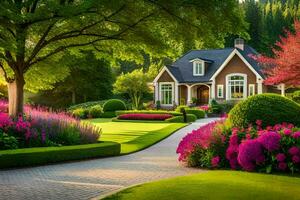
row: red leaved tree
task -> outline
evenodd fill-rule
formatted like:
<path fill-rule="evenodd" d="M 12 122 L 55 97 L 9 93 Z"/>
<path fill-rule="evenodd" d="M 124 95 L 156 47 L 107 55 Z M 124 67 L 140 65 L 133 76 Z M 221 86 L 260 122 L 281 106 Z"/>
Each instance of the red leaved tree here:
<path fill-rule="evenodd" d="M 270 85 L 280 84 L 282 83 L 291 86 L 300 86 L 300 21 L 295 21 L 295 34 L 287 30 L 287 37 L 281 37 L 279 42 L 275 44 L 280 48 L 273 48 L 274 57 L 261 56 L 256 59 L 264 65 L 264 72 L 266 76 L 265 84 Z"/>

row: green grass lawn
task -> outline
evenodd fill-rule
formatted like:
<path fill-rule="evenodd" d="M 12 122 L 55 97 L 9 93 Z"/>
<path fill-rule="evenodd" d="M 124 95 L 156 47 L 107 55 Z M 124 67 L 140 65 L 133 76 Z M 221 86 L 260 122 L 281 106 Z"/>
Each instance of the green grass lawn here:
<path fill-rule="evenodd" d="M 300 177 L 295 177 L 252 173 L 232 171 L 211 171 L 211 172 L 176 178 L 155 182 L 145 184 L 126 189 L 105 199 L 110 200 L 171 200 L 216 200 L 220 199 L 225 200 L 285 200 L 300 200 Z"/>
<path fill-rule="evenodd" d="M 131 122 L 133 121 L 127 122 L 112 122 L 111 119 L 100 118 L 98 119 L 93 119 L 89 121 L 102 128 L 102 133 L 100 141 L 110 141 L 117 142 L 121 144 L 121 154 L 126 154 L 138 151 L 150 146 L 154 144 L 168 136 L 177 130 L 181 128 L 187 124 L 181 123 L 172 123 L 150 122 Z"/>

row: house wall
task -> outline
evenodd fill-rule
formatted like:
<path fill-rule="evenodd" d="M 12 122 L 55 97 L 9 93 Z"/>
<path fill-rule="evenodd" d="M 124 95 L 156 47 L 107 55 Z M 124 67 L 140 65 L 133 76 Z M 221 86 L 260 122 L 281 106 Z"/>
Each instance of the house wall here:
<path fill-rule="evenodd" d="M 239 73 L 246 74 L 247 76 L 247 97 L 249 94 L 249 90 L 248 92 L 249 84 L 255 84 L 255 94 L 257 94 L 257 89 L 256 76 L 248 67 L 238 56 L 239 55 L 235 55 L 224 68 L 217 76 L 215 79 L 215 96 L 216 100 L 220 100 L 221 101 L 226 99 L 226 76 L 229 74 L 235 73 Z M 223 98 L 218 98 L 217 95 L 217 85 L 223 85 L 224 89 L 223 96 Z"/>

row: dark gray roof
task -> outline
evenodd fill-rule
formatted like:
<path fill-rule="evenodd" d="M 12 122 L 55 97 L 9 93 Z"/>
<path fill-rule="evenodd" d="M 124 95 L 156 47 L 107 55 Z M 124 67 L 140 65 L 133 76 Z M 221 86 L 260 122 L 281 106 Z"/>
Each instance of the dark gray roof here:
<path fill-rule="evenodd" d="M 171 65 L 167 67 L 172 74 L 177 80 L 179 82 L 183 83 L 205 82 L 209 82 L 214 73 L 218 70 L 235 48 L 223 48 L 225 49 L 202 50 L 192 50 L 188 52 L 178 59 Z M 239 51 L 258 73 L 263 76 L 260 68 L 258 63 L 250 56 L 259 54 L 252 48 L 246 45 L 244 51 L 239 50 Z M 192 68 L 194 64 L 190 61 L 197 58 L 199 58 L 209 62 L 204 76 L 193 76 L 193 72 Z"/>

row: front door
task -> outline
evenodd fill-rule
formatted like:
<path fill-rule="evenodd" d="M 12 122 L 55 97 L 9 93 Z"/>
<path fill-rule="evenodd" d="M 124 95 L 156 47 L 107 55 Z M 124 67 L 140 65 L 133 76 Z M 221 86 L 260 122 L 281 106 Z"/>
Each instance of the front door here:
<path fill-rule="evenodd" d="M 197 89 L 197 93 L 198 103 L 201 105 L 208 104 L 209 100 L 209 88 L 206 86 L 199 86 Z"/>

